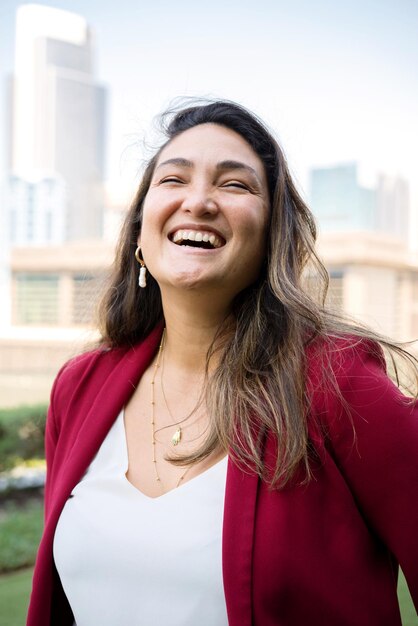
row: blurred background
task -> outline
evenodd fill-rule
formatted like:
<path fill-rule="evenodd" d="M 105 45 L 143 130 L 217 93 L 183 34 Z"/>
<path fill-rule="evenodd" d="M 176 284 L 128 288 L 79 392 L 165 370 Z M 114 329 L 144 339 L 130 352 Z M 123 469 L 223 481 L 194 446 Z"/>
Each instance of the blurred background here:
<path fill-rule="evenodd" d="M 418 94 L 418 3 L 414 0 L 353 0 L 338 3 L 325 0 L 271 0 L 198 3 L 189 1 L 155 1 L 57 0 L 39 5 L 3 0 L 0 9 L 1 142 L 0 233 L 0 407 L 47 401 L 50 385 L 59 365 L 90 340 L 95 296 L 111 261 L 120 223 L 138 182 L 142 164 L 160 140 L 154 118 L 179 97 L 223 97 L 241 102 L 260 115 L 279 137 L 301 193 L 313 209 L 320 226 L 319 250 L 331 275 L 330 303 L 400 341 L 418 338 L 418 127 L 417 116 Z"/>
<path fill-rule="evenodd" d="M 0 572 L 19 571 L 0 578 L 0 623 L 10 626 L 24 622 L 31 572 L 33 560 L 41 527 L 41 501 L 44 472 L 42 441 L 46 406 L 53 378 L 61 364 L 95 338 L 93 315 L 98 292 L 113 258 L 119 227 L 137 186 L 143 162 L 160 143 L 156 117 L 180 97 L 230 98 L 248 107 L 264 119 L 280 141 L 301 194 L 315 212 L 319 226 L 318 249 L 330 273 L 329 304 L 399 341 L 418 339 L 418 36 L 418 2 L 414 0 L 259 0 L 165 1 L 55 0 L 37 4 L 1 0 L 0 9 Z M 399 588 L 405 625 L 416 623 L 403 579 Z"/>

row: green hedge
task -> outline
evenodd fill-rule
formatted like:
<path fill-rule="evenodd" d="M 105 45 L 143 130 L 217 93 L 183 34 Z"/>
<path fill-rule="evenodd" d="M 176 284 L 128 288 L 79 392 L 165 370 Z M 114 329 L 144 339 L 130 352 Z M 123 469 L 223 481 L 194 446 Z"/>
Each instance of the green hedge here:
<path fill-rule="evenodd" d="M 32 459 L 44 459 L 44 436 L 47 405 L 37 405 L 35 406 L 25 406 L 9 409 L 0 409 L 0 472 L 10 469 L 25 460 Z"/>
<path fill-rule="evenodd" d="M 10 503 L 3 507 L 0 519 L 0 573 L 3 573 L 27 566 L 33 565 L 41 536 L 43 525 L 43 506 L 42 502 L 35 500 L 29 500 L 23 508 Z"/>

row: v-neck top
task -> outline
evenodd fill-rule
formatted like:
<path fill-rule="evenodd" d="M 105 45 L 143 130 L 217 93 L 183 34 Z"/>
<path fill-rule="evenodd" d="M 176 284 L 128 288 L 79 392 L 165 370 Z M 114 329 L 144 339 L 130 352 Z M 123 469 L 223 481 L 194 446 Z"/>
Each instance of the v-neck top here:
<path fill-rule="evenodd" d="M 222 577 L 222 532 L 227 463 L 227 456 L 198 476 L 157 498 L 148 497 L 131 484 L 126 477 L 128 458 L 123 412 L 121 412 L 82 479 L 73 490 L 63 509 L 55 532 L 53 552 L 57 570 L 78 626 L 147 626 L 151 624 L 174 626 L 224 626 L 228 624 Z"/>

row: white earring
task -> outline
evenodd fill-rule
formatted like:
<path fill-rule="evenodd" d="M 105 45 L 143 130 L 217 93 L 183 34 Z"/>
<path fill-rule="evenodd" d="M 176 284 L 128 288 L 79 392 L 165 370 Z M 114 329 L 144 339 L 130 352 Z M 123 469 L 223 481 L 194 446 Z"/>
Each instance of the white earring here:
<path fill-rule="evenodd" d="M 141 265 L 139 274 L 138 283 L 139 287 L 144 288 L 146 287 L 146 268 L 145 264 L 143 260 L 140 256 L 140 247 L 138 246 L 135 252 L 135 257 L 139 264 Z"/>

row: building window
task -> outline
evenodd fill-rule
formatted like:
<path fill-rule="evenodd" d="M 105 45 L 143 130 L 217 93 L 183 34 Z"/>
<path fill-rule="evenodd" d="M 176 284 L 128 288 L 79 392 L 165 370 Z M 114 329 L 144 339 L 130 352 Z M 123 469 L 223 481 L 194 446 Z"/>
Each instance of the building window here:
<path fill-rule="evenodd" d="M 50 211 L 46 212 L 45 220 L 46 224 L 46 230 L 45 237 L 47 242 L 51 242 L 53 238 L 52 227 L 53 223 L 52 222 L 52 215 Z"/>
<path fill-rule="evenodd" d="M 23 325 L 57 325 L 59 321 L 59 276 L 52 274 L 38 274 L 20 273 L 15 275 L 16 287 L 16 323 Z"/>
<path fill-rule="evenodd" d="M 17 239 L 17 215 L 15 210 L 11 210 L 9 214 L 10 220 L 10 225 L 9 223 L 10 228 L 9 232 L 10 238 L 10 243 L 15 243 Z"/>
<path fill-rule="evenodd" d="M 326 301 L 328 306 L 332 309 L 338 311 L 342 311 L 344 302 L 343 297 L 343 286 L 344 276 L 342 271 L 331 271 L 329 274 L 330 279 L 329 282 L 329 287 Z"/>
<path fill-rule="evenodd" d="M 413 302 L 418 304 L 418 276 L 414 276 L 412 280 L 412 294 Z"/>
<path fill-rule="evenodd" d="M 414 312 L 411 317 L 411 341 L 418 341 L 418 312 Z"/>
<path fill-rule="evenodd" d="M 89 325 L 93 323 L 94 319 L 95 311 L 101 289 L 102 283 L 101 277 L 86 274 L 82 275 L 73 275 L 73 296 L 72 319 L 72 323 L 76 325 Z"/>

